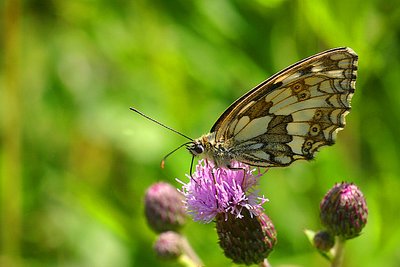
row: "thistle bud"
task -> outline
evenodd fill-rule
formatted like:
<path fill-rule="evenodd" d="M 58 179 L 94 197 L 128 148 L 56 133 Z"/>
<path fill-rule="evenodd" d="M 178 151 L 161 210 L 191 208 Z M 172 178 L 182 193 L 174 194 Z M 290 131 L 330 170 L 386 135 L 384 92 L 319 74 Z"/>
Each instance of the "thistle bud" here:
<path fill-rule="evenodd" d="M 313 243 L 315 247 L 319 250 L 324 252 L 328 252 L 331 248 L 332 249 L 335 244 L 335 238 L 330 232 L 324 231 L 318 231 L 320 232 L 316 233 L 313 239 Z"/>
<path fill-rule="evenodd" d="M 231 213 L 219 214 L 216 218 L 216 226 L 219 239 L 219 244 L 224 251 L 225 256 L 232 259 L 234 263 L 247 265 L 256 264 L 261 264 L 273 249 L 277 241 L 277 234 L 273 224 L 267 215 L 261 212 L 256 216 L 251 213 L 247 210 L 243 208 L 243 217 L 239 218 Z"/>
<path fill-rule="evenodd" d="M 163 259 L 173 260 L 176 259 L 183 254 L 183 249 L 182 251 L 183 243 L 183 237 L 179 234 L 175 232 L 171 231 L 167 231 L 160 234 L 156 242 L 155 243 L 153 248 L 157 255 L 159 257 Z"/>
<path fill-rule="evenodd" d="M 186 214 L 185 209 L 183 203 L 183 196 L 178 192 L 176 188 L 167 183 L 160 182 L 155 184 L 154 184 L 147 190 L 145 198 L 145 213 L 147 221 L 150 227 L 156 232 L 162 232 L 170 230 L 176 231 L 180 229 L 184 224 L 186 220 Z"/>
<path fill-rule="evenodd" d="M 367 221 L 368 211 L 365 199 L 362 193 L 355 184 L 342 182 L 341 184 L 336 184 L 324 197 L 320 204 L 320 216 L 322 224 L 326 227 L 329 232 L 344 239 L 350 239 L 359 235 L 363 227 L 366 225 Z"/>

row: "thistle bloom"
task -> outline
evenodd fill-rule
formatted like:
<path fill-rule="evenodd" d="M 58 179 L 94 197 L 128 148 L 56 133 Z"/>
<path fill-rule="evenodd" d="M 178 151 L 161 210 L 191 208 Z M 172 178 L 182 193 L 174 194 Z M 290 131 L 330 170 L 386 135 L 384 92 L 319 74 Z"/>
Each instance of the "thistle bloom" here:
<path fill-rule="evenodd" d="M 223 250 L 225 255 L 236 263 L 243 263 L 248 265 L 263 262 L 272 250 L 276 243 L 276 232 L 274 227 L 268 216 L 263 213 L 262 205 L 269 200 L 258 196 L 256 188 L 262 173 L 254 174 L 255 170 L 242 163 L 234 162 L 230 168 L 215 167 L 214 163 L 204 160 L 200 160 L 193 175 L 187 177 L 191 180 L 186 184 L 182 182 L 182 192 L 185 197 L 185 205 L 188 212 L 195 221 L 199 221 L 207 223 L 215 219 L 220 246 Z"/>
<path fill-rule="evenodd" d="M 225 214 L 225 220 L 228 214 L 230 214 L 237 218 L 243 218 L 242 210 L 247 209 L 251 216 L 256 216 L 263 210 L 262 205 L 269 200 L 263 197 L 258 197 L 255 187 L 258 185 L 258 181 L 262 174 L 252 174 L 255 170 L 242 163 L 236 162 L 232 164 L 231 169 L 219 167 L 215 167 L 212 162 L 204 160 L 200 160 L 192 177 L 188 175 L 186 176 L 191 180 L 186 184 L 178 180 L 183 185 L 181 191 L 185 197 L 184 203 L 188 213 L 192 216 L 195 221 L 200 221 L 206 223 L 211 221 L 219 214 Z"/>

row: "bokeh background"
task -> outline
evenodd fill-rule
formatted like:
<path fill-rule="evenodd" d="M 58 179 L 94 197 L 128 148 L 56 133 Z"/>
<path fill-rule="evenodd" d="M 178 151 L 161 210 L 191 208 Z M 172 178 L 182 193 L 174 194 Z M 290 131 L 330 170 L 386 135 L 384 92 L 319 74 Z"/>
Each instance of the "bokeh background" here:
<path fill-rule="evenodd" d="M 194 138 L 206 133 L 226 107 L 245 92 L 279 70 L 305 57 L 330 48 L 342 46 L 352 47 L 359 55 L 359 76 L 346 129 L 339 133 L 336 146 L 322 149 L 313 162 L 298 162 L 287 168 L 272 169 L 262 178 L 261 192 L 271 200 L 265 206 L 278 231 L 278 245 L 269 258 L 273 266 L 328 266 L 324 259 L 312 249 L 303 233 L 304 228 L 318 230 L 320 226 L 318 214 L 319 202 L 325 193 L 335 182 L 348 181 L 355 182 L 365 194 L 369 208 L 369 221 L 361 236 L 347 243 L 344 266 L 400 266 L 400 179 L 400 85 L 400 12 L 398 1 L 358 0 L 321 1 L 317 0 L 192 1 L 96 0 L 68 1 L 46 0 L 3 0 L 1 4 L 1 126 L 0 165 L 1 171 L 0 198 L 1 242 L 0 266 L 176 266 L 157 259 L 151 248 L 156 237 L 146 224 L 143 214 L 143 199 L 146 188 L 158 181 L 167 181 L 179 187 L 175 177 L 184 180 L 190 164 L 190 155 L 183 149 L 170 156 L 163 171 L 158 165 L 163 156 L 186 140 L 129 111 L 132 105 L 154 118 Z M 204 225 L 189 221 L 183 232 L 207 266 L 230 266 L 232 262 L 221 254 L 213 224 Z"/>

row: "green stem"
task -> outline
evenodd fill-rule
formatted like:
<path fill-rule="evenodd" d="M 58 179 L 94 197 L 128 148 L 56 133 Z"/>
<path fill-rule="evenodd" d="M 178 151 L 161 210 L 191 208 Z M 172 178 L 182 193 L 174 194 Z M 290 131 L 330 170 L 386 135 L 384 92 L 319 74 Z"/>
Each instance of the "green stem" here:
<path fill-rule="evenodd" d="M 342 265 L 344 252 L 345 240 L 339 237 L 338 236 L 334 251 L 334 258 L 333 256 L 331 267 L 341 267 Z"/>
<path fill-rule="evenodd" d="M 271 267 L 271 266 L 267 259 L 265 258 L 263 262 L 259 264 L 259 267 Z"/>
<path fill-rule="evenodd" d="M 190 267 L 195 267 L 204 266 L 202 262 L 189 243 L 185 237 L 182 237 L 183 241 L 182 247 L 183 253 L 183 255 L 181 256 L 179 261 L 185 266 Z"/>

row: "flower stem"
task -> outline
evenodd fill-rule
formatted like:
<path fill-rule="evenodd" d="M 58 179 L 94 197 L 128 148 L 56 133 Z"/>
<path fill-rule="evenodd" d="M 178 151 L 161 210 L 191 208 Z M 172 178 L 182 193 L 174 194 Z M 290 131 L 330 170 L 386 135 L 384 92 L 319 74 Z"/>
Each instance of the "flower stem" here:
<path fill-rule="evenodd" d="M 332 260 L 331 267 L 340 267 L 342 266 L 344 251 L 345 239 L 338 237 L 337 240 L 334 250 L 334 256 Z"/>
<path fill-rule="evenodd" d="M 270 263 L 268 261 L 266 257 L 263 262 L 259 264 L 259 267 L 271 267 Z"/>
<path fill-rule="evenodd" d="M 194 267 L 203 266 L 203 264 L 201 260 L 195 252 L 189 243 L 186 238 L 183 237 L 183 242 L 182 246 L 183 254 L 183 258 L 182 256 L 180 260 L 184 265 L 185 266 L 190 267 Z"/>

